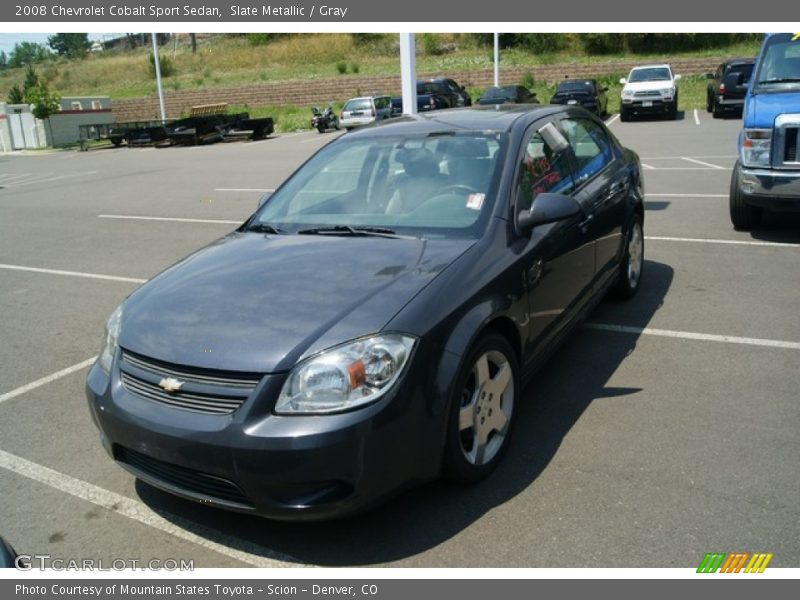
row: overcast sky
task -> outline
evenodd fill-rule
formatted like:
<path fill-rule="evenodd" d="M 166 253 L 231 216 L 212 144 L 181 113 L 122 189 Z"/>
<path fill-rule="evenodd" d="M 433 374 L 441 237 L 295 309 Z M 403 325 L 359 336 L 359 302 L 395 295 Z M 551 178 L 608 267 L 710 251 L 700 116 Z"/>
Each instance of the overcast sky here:
<path fill-rule="evenodd" d="M 23 41 L 34 42 L 47 45 L 47 38 L 54 33 L 0 33 L 0 51 L 4 51 L 8 55 L 13 49 L 15 44 Z M 118 33 L 89 33 L 90 40 L 98 40 L 107 39 L 111 37 L 117 37 L 124 34 Z"/>

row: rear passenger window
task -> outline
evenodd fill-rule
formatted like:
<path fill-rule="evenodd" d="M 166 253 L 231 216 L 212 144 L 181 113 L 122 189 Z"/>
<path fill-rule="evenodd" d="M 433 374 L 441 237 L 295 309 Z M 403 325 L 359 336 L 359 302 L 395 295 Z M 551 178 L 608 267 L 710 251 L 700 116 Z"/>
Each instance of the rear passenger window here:
<path fill-rule="evenodd" d="M 573 150 L 577 161 L 576 178 L 579 183 L 590 178 L 611 162 L 613 156 L 612 151 L 612 145 L 607 135 L 600 125 L 591 120 L 577 118 L 573 119 L 563 119 L 562 124 L 565 134 Z"/>
<path fill-rule="evenodd" d="M 539 133 L 534 133 L 529 140 L 519 166 L 516 189 L 517 201 L 517 212 L 530 209 L 534 202 L 537 195 L 544 192 L 569 194 L 574 187 L 567 154 L 554 152 L 546 143 Z"/>

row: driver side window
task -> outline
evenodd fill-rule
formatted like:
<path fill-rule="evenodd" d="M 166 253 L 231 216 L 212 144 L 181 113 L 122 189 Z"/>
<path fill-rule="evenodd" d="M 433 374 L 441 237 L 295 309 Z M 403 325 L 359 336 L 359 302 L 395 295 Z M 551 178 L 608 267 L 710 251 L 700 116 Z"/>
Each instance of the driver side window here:
<path fill-rule="evenodd" d="M 517 212 L 530 209 L 538 194 L 546 192 L 569 194 L 574 188 L 568 155 L 563 152 L 557 153 L 552 150 L 538 132 L 534 132 L 529 139 L 525 146 L 525 150 L 518 168 L 516 191 Z"/>

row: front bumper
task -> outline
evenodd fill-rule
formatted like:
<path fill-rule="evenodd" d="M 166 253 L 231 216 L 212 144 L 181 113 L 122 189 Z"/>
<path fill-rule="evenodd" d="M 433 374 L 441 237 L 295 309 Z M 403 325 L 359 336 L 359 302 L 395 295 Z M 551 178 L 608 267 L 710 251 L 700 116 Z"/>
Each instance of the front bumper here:
<path fill-rule="evenodd" d="M 789 171 L 769 169 L 757 169 L 738 166 L 739 171 L 738 176 L 740 190 L 744 194 L 746 203 L 775 211 L 800 212 L 800 171 Z"/>
<path fill-rule="evenodd" d="M 272 414 L 270 398 L 278 397 L 285 375 L 265 375 L 247 401 L 232 414 L 212 415 L 178 409 L 145 399 L 129 392 L 121 382 L 117 359 L 110 378 L 96 365 L 91 369 L 86 382 L 87 399 L 105 449 L 117 463 L 143 481 L 178 496 L 217 507 L 284 520 L 320 520 L 354 513 L 416 482 L 432 479 L 438 476 L 445 419 L 429 415 L 421 389 L 425 372 L 415 372 L 413 362 L 399 385 L 374 404 L 352 412 L 325 416 L 279 416 Z"/>
<path fill-rule="evenodd" d="M 622 107 L 635 114 L 665 114 L 670 112 L 675 106 L 675 102 L 674 98 L 665 99 L 661 98 L 652 98 L 642 99 L 638 98 L 632 99 L 622 99 Z"/>

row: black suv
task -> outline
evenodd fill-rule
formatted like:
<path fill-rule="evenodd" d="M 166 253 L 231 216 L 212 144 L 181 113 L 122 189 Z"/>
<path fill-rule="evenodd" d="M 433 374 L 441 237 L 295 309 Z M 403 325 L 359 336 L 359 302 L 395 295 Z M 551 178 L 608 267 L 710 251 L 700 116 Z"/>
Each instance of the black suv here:
<path fill-rule="evenodd" d="M 468 106 L 472 104 L 470 96 L 464 87 L 457 84 L 454 80 L 445 78 L 437 78 L 439 79 L 417 80 L 417 95 L 437 95 L 444 98 L 450 108 Z"/>
<path fill-rule="evenodd" d="M 706 74 L 707 78 L 711 80 L 707 88 L 707 100 L 706 107 L 708 112 L 713 113 L 713 118 L 719 118 L 727 111 L 740 113 L 743 107 L 747 84 L 751 76 L 755 62 L 755 58 L 739 58 L 728 60 L 718 66 L 715 72 Z"/>

